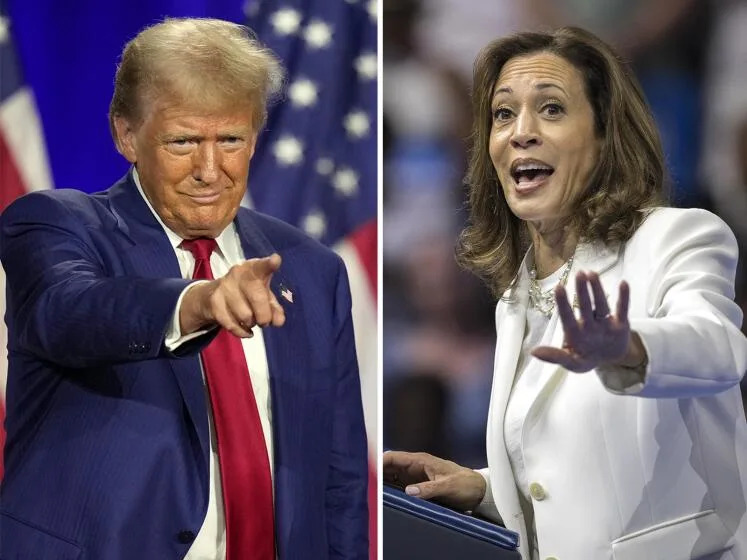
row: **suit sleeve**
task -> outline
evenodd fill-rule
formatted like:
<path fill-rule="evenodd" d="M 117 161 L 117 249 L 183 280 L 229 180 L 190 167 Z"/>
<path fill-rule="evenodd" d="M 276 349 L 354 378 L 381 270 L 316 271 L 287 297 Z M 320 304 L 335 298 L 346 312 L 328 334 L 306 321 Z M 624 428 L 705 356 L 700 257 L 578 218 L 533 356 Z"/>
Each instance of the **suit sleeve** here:
<path fill-rule="evenodd" d="M 18 200 L 3 213 L 0 225 L 0 256 L 7 275 L 7 300 L 10 350 L 28 353 L 66 367 L 88 367 L 102 363 L 123 362 L 153 358 L 166 353 L 163 343 L 166 330 L 180 294 L 190 281 L 179 279 L 157 279 L 134 277 L 113 277 L 108 274 L 83 220 L 63 201 L 43 193 L 33 193 Z"/>
<path fill-rule="evenodd" d="M 325 503 L 327 515 L 327 529 L 330 559 L 368 559 L 368 453 L 362 405 L 360 383 L 351 312 L 351 297 L 345 268 L 340 259 L 339 264 L 334 315 L 336 334 L 335 340 L 336 352 L 336 407 L 333 418 L 331 455 L 327 484 Z"/>
<path fill-rule="evenodd" d="M 650 275 L 646 306 L 647 317 L 630 320 L 632 329 L 639 334 L 648 354 L 648 361 L 643 382 L 626 387 L 616 386 L 614 371 L 598 370 L 602 382 L 610 391 L 647 397 L 672 397 L 677 398 L 711 395 L 728 389 L 739 383 L 747 368 L 747 340 L 741 332 L 742 311 L 734 301 L 734 282 L 738 254 L 736 240 L 726 224 L 714 215 L 704 210 L 673 211 L 665 210 L 671 216 L 654 214 L 643 224 L 639 233 L 644 239 L 648 253 L 648 270 L 640 271 Z"/>

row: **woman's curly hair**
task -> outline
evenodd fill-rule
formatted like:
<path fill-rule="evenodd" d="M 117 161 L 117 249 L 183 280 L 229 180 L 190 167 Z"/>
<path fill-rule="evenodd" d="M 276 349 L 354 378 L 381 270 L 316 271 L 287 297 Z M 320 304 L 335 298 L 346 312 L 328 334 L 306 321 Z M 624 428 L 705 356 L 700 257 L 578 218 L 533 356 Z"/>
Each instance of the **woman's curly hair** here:
<path fill-rule="evenodd" d="M 542 52 L 552 53 L 563 58 L 580 71 L 585 80 L 585 91 L 594 113 L 596 134 L 601 141 L 599 157 L 586 189 L 569 218 L 569 226 L 578 233 L 581 241 L 602 241 L 608 244 L 628 241 L 646 215 L 641 210 L 666 204 L 665 184 L 667 180 L 661 141 L 652 115 L 635 76 L 609 46 L 591 33 L 575 27 L 563 27 L 552 33 L 523 32 L 491 42 L 481 52 L 475 62 L 472 96 L 473 118 L 468 169 L 465 180 L 468 191 L 469 222 L 458 239 L 457 261 L 485 281 L 496 298 L 500 298 L 515 278 L 523 255 L 529 245 L 526 224 L 511 212 L 488 151 L 492 125 L 491 102 L 495 85 L 503 66 L 512 58 Z"/>

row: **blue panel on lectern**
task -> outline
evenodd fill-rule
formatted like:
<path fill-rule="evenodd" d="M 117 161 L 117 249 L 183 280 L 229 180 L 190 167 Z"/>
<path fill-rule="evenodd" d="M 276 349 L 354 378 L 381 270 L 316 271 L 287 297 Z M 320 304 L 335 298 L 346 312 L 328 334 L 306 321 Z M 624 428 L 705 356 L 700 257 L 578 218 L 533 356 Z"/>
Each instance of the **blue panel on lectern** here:
<path fill-rule="evenodd" d="M 411 497 L 400 490 L 385 485 L 383 492 L 383 502 L 385 507 L 389 507 L 427 521 L 450 529 L 507 550 L 515 550 L 518 546 L 519 537 L 517 533 L 480 519 L 465 514 L 459 513 L 440 505 L 418 498 Z"/>

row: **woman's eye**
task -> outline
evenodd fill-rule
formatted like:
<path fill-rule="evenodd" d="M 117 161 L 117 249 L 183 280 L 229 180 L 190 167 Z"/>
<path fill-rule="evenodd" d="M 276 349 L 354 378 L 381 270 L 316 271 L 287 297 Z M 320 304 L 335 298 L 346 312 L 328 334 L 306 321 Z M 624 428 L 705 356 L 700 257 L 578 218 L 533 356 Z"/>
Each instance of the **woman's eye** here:
<path fill-rule="evenodd" d="M 504 108 L 499 108 L 494 111 L 494 119 L 497 120 L 505 120 L 509 119 L 512 115 L 512 113 L 510 109 Z"/>
<path fill-rule="evenodd" d="M 560 115 L 564 112 L 563 108 L 560 104 L 554 103 L 548 103 L 543 107 L 543 111 L 547 113 L 548 115 L 552 116 L 556 116 Z"/>

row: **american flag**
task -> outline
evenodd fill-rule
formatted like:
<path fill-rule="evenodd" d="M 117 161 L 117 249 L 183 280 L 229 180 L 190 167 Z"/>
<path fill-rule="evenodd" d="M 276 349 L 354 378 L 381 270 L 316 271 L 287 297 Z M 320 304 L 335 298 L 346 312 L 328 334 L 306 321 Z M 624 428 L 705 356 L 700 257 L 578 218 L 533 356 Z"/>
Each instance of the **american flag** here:
<path fill-rule="evenodd" d="M 50 188 L 52 184 L 45 146 L 32 92 L 25 86 L 12 36 L 12 28 L 5 1 L 0 0 L 0 213 L 17 197 L 29 191 Z M 0 321 L 0 451 L 3 447 L 5 435 L 2 425 L 4 418 L 4 397 L 7 374 L 7 333 L 4 321 Z M 0 318 L 5 316 L 5 274 L 0 266 Z M 3 471 L 2 453 L 0 453 L 0 479 Z"/>
<path fill-rule="evenodd" d="M 370 454 L 369 495 L 371 558 L 376 558 L 376 492 L 377 330 L 376 326 L 377 238 L 377 0 L 256 0 L 246 5 L 247 23 L 264 43 L 280 56 L 288 72 L 287 98 L 270 111 L 267 128 L 260 138 L 250 173 L 250 206 L 294 224 L 339 252 L 345 261 L 350 279 L 353 299 L 353 315 Z"/>

